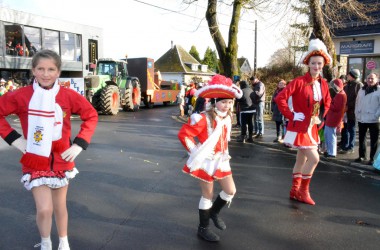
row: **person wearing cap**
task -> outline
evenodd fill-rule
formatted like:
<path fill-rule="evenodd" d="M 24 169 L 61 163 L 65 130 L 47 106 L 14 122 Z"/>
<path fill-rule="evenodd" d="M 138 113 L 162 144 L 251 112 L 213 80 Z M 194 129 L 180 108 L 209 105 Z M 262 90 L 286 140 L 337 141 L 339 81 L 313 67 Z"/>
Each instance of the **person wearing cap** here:
<path fill-rule="evenodd" d="M 197 97 L 195 103 L 194 107 L 194 111 L 192 112 L 197 113 L 198 113 L 198 114 L 204 111 L 205 110 L 206 100 L 205 98 L 201 97 Z M 200 82 L 197 85 L 197 89 L 199 89 L 203 87 L 204 85 L 204 83 Z"/>
<path fill-rule="evenodd" d="M 380 122 L 380 86 L 376 85 L 379 78 L 376 73 L 370 73 L 367 77 L 366 85 L 359 90 L 358 95 L 356 100 L 355 113 L 358 122 L 359 130 L 359 158 L 356 159 L 355 162 L 362 162 L 366 160 L 366 136 L 368 129 L 370 136 L 370 156 L 369 160 L 368 165 L 372 165 L 374 161 L 374 157 L 378 147 L 378 143 Z"/>
<path fill-rule="evenodd" d="M 330 64 L 332 60 L 324 43 L 318 39 L 312 39 L 309 44 L 308 51 L 301 60 L 302 63 L 308 66 L 308 71 L 305 75 L 292 80 L 278 95 L 275 100 L 281 113 L 289 120 L 284 140 L 284 143 L 298 149 L 295 164 L 293 170 L 293 180 L 289 198 L 312 205 L 316 205 L 310 195 L 309 188 L 310 182 L 315 169 L 319 161 L 318 146 L 320 139 L 317 131 L 323 127 L 323 120 L 329 109 L 331 100 L 328 83 L 321 76 L 323 66 Z M 289 109 L 288 100 L 292 96 L 292 102 L 293 110 Z"/>
<path fill-rule="evenodd" d="M 0 136 L 11 146 L 20 151 L 22 170 L 21 182 L 27 190 L 31 191 L 36 207 L 28 211 L 36 211 L 36 223 L 42 240 L 35 247 L 40 246 L 42 250 L 52 250 L 52 244 L 50 236 L 54 217 L 59 239 L 59 250 L 70 250 L 68 239 L 68 226 L 67 195 L 70 180 L 74 178 L 78 172 L 74 162 L 77 156 L 89 146 L 93 134 L 98 120 L 97 112 L 88 101 L 74 90 L 60 86 L 58 82 L 62 64 L 61 57 L 55 52 L 51 50 L 42 50 L 35 54 L 31 62 L 34 79 L 33 84 L 6 94 L 0 97 Z M 78 114 L 82 122 L 75 138 L 71 140 L 72 133 L 70 120 L 71 114 Z M 17 115 L 21 124 L 22 134 L 12 127 L 5 117 L 12 114 Z"/>
<path fill-rule="evenodd" d="M 255 133 L 254 136 L 256 138 L 260 138 L 263 136 L 264 132 L 264 117 L 265 95 L 265 87 L 264 83 L 260 81 L 257 77 L 253 76 L 250 79 L 251 85 L 252 83 L 253 93 L 252 100 L 253 104 L 256 108 L 256 111 L 253 116 Z"/>
<path fill-rule="evenodd" d="M 324 131 L 324 135 L 326 147 L 327 151 L 324 153 L 325 157 L 332 157 L 332 158 L 336 157 L 337 151 L 337 131 L 342 121 L 344 115 L 347 99 L 347 97 L 343 89 L 343 81 L 340 79 L 334 79 L 333 82 L 333 88 L 336 93 L 332 100 L 330 108 L 326 116 Z"/>
<path fill-rule="evenodd" d="M 340 148 L 342 149 L 338 152 L 341 154 L 354 153 L 355 140 L 356 136 L 356 125 L 355 108 L 356 98 L 359 91 L 364 85 L 359 81 L 360 75 L 360 71 L 357 69 L 351 69 L 347 77 L 347 83 L 344 89 L 347 96 L 347 100 L 345 117 L 344 122 L 344 127 L 341 133 L 341 143 Z"/>
<path fill-rule="evenodd" d="M 209 228 L 209 220 L 211 219 L 216 227 L 221 230 L 227 229 L 224 221 L 218 216 L 221 210 L 227 203 L 231 203 L 236 191 L 235 183 L 232 176 L 228 146 L 228 142 L 230 138 L 232 123 L 231 109 L 233 105 L 233 98 L 241 98 L 242 94 L 241 89 L 231 82 L 232 80 L 221 75 L 215 75 L 206 86 L 196 91 L 195 95 L 199 97 L 210 98 L 210 103 L 205 112 L 198 114 L 192 114 L 187 124 L 183 125 L 178 134 L 178 138 L 190 155 L 182 171 L 199 180 L 201 191 L 201 196 L 198 207 L 199 209 L 199 218 L 198 235 L 205 240 L 215 242 L 220 240 L 220 237 Z M 212 202 L 214 194 L 214 185 L 215 181 L 219 182 L 222 190 L 214 201 Z"/>

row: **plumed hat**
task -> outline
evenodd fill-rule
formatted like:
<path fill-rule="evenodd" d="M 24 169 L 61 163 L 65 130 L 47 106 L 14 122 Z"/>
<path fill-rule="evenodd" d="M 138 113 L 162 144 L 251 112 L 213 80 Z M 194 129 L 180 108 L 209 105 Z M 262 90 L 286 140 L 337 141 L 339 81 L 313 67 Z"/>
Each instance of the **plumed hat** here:
<path fill-rule="evenodd" d="M 201 88 L 196 91 L 195 96 L 199 97 L 208 98 L 222 98 L 229 99 L 238 98 L 238 99 L 242 97 L 242 90 L 234 84 L 230 78 L 226 78 L 225 76 L 221 75 L 216 75 L 212 77 L 211 81 L 209 81 L 207 85 Z"/>
<path fill-rule="evenodd" d="M 308 50 L 306 54 L 301 58 L 301 63 L 308 65 L 309 61 L 312 56 L 322 56 L 324 59 L 326 65 L 330 64 L 332 61 L 332 59 L 330 55 L 328 54 L 326 46 L 321 40 L 317 39 L 312 39 L 311 41 L 310 39 Z"/>

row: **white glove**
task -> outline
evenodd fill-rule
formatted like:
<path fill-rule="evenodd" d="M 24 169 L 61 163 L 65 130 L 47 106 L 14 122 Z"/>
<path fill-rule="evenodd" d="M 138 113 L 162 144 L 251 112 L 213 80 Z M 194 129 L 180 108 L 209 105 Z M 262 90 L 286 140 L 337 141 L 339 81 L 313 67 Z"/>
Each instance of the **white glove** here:
<path fill-rule="evenodd" d="M 78 155 L 80 154 L 83 149 L 83 148 L 77 145 L 78 144 L 74 144 L 60 155 L 66 161 L 68 161 L 73 162 Z"/>
<path fill-rule="evenodd" d="M 12 142 L 14 143 L 10 144 L 19 150 L 24 154 L 26 153 L 27 142 L 22 136 L 20 137 L 14 141 Z"/>
<path fill-rule="evenodd" d="M 293 112 L 294 116 L 293 120 L 296 121 L 303 121 L 305 119 L 305 115 L 301 112 Z"/>

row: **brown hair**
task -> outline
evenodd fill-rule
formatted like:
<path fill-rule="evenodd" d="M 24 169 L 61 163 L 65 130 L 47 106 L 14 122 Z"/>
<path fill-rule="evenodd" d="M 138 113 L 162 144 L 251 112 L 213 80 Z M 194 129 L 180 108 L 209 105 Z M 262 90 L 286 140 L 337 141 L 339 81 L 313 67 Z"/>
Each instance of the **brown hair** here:
<path fill-rule="evenodd" d="M 55 52 L 51 50 L 44 49 L 39 51 L 33 56 L 32 63 L 32 68 L 35 68 L 38 64 L 41 58 L 42 59 L 52 59 L 54 62 L 59 71 L 61 71 L 62 61 L 61 62 L 61 57 Z"/>

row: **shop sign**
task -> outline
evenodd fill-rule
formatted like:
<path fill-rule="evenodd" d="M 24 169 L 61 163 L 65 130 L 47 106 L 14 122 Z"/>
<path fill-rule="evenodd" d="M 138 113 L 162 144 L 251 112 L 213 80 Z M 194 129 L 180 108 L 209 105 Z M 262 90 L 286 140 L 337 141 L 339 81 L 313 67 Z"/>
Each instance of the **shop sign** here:
<path fill-rule="evenodd" d="M 354 54 L 373 53 L 374 53 L 374 40 L 365 40 L 361 41 L 356 41 L 340 42 L 340 54 L 347 54 L 349 55 Z"/>
<path fill-rule="evenodd" d="M 376 65 L 377 66 L 375 61 L 368 61 L 366 65 L 366 68 L 370 70 L 376 69 Z"/>

